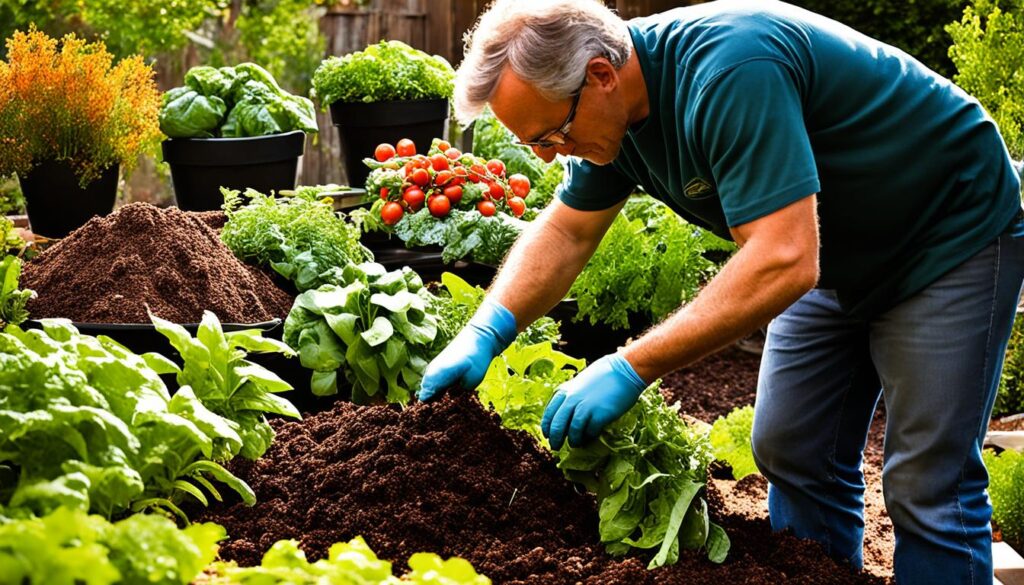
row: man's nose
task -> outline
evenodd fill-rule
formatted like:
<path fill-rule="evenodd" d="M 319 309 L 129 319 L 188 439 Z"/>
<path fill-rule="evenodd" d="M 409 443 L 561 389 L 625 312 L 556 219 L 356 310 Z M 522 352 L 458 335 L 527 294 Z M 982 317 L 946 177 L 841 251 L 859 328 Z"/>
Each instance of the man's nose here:
<path fill-rule="evenodd" d="M 550 163 L 554 160 L 557 153 L 556 146 L 548 147 L 532 146 L 531 148 L 536 155 L 546 163 Z"/>

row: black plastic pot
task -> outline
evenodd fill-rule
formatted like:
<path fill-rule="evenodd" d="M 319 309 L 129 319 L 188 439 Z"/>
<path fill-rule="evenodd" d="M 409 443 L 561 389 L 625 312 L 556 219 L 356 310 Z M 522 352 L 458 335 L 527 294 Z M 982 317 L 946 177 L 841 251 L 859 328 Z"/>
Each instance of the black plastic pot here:
<path fill-rule="evenodd" d="M 162 142 L 163 158 L 170 165 L 176 200 L 179 208 L 192 211 L 220 210 L 223 203 L 220 187 L 241 190 L 251 188 L 265 194 L 295 188 L 299 157 L 304 153 L 305 132 L 298 130 L 287 133 L 247 138 L 169 139 Z"/>
<path fill-rule="evenodd" d="M 382 143 L 396 144 L 401 138 L 408 138 L 414 142 L 418 152 L 425 153 L 434 138 L 444 138 L 447 134 L 449 111 L 448 99 L 393 101 L 366 103 L 353 103 L 335 102 L 330 105 L 333 125 L 337 127 L 342 147 L 348 184 L 355 187 L 364 187 L 370 169 L 361 162 L 364 158 L 373 156 L 376 146 Z"/>
<path fill-rule="evenodd" d="M 69 165 L 62 161 L 44 161 L 19 180 L 26 202 L 27 212 L 32 232 L 50 238 L 63 238 L 96 215 L 104 216 L 113 210 L 117 191 L 119 165 L 114 165 L 105 170 L 99 178 L 90 183 L 84 189 L 79 186 L 79 179 Z"/>

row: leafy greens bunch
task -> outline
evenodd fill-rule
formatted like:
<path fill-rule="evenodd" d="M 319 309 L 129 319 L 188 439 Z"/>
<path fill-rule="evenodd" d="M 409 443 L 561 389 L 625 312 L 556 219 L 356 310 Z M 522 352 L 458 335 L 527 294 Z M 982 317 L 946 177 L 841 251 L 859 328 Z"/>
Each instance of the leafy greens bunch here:
<path fill-rule="evenodd" d="M 284 341 L 297 351 L 303 366 L 314 370 L 311 381 L 312 393 L 323 396 L 337 393 L 339 372 L 352 384 L 352 402 L 360 404 L 383 400 L 393 403 L 407 404 L 420 381 L 427 363 L 435 354 L 432 350 L 439 326 L 428 292 L 417 274 L 407 267 L 389 272 L 379 263 L 350 264 L 334 271 L 337 284 L 329 284 L 300 294 L 286 320 L 284 334 Z"/>
<path fill-rule="evenodd" d="M 754 411 L 753 406 L 748 405 L 743 407 L 737 408 L 724 417 L 719 417 L 712 426 L 710 433 L 710 438 L 715 458 L 729 464 L 735 479 L 739 480 L 749 475 L 759 473 L 753 458 L 751 439 Z"/>
<path fill-rule="evenodd" d="M 231 439 L 215 441 L 214 459 L 227 460 L 239 455 L 251 460 L 259 459 L 269 447 L 275 433 L 263 414 L 270 413 L 297 418 L 302 417 L 293 404 L 275 393 L 292 390 L 292 386 L 271 371 L 246 359 L 248 352 L 277 353 L 294 356 L 295 352 L 285 344 L 277 340 L 264 338 L 259 330 L 251 329 L 224 333 L 218 318 L 211 311 L 205 311 L 195 338 L 180 325 L 149 315 L 156 329 L 166 337 L 182 357 L 184 367 L 176 370 L 177 383 L 183 387 L 188 386 L 208 409 L 225 420 L 232 433 L 222 432 Z M 205 499 L 200 492 L 195 496 L 205 504 Z"/>
<path fill-rule="evenodd" d="M 642 196 L 628 204 L 612 224 L 597 250 L 569 291 L 569 297 L 576 299 L 579 307 L 578 319 L 589 319 L 591 324 L 604 323 L 614 328 L 628 328 L 631 315 L 657 323 L 684 303 L 695 297 L 700 287 L 717 270 L 717 266 L 702 255 L 710 247 L 705 232 L 679 218 L 670 208 L 648 196 Z"/>
<path fill-rule="evenodd" d="M 218 453 L 216 444 L 242 441 L 229 422 L 206 408 L 189 386 L 182 387 L 172 397 L 158 375 L 175 372 L 177 366 L 158 354 L 136 355 L 109 338 L 84 336 L 65 320 L 43 320 L 41 330 L 24 331 L 13 325 L 0 335 L 0 471 L 17 472 L 18 481 L 0 485 L 0 505 L 44 514 L 60 506 L 95 512 L 107 517 L 129 509 L 162 508 L 185 518 L 177 505 L 186 494 L 196 495 L 202 486 L 219 498 L 208 476 L 220 481 L 235 490 L 247 504 L 256 501 L 252 489 L 213 460 Z"/>
<path fill-rule="evenodd" d="M 652 568 L 678 562 L 680 548 L 706 549 L 712 562 L 722 562 L 728 551 L 730 541 L 722 528 L 710 522 L 702 491 L 707 482 L 706 469 L 712 459 L 710 442 L 706 434 L 691 428 L 680 418 L 677 405 L 670 407 L 665 404 L 656 383 L 644 391 L 634 407 L 603 430 L 599 437 L 586 446 L 574 448 L 566 444 L 554 455 L 567 478 L 584 486 L 597 497 L 599 509 L 599 534 L 609 553 L 621 555 L 633 548 L 657 549 L 648 566 Z M 540 424 L 545 406 L 560 384 L 575 375 L 586 364 L 554 350 L 547 344 L 522 347 L 515 344 L 493 361 L 478 391 L 481 401 L 496 411 L 506 426 L 527 431 L 543 443 Z"/>
<path fill-rule="evenodd" d="M 443 98 L 451 98 L 454 87 L 454 71 L 449 63 L 441 56 L 432 56 L 399 41 L 392 40 L 370 45 L 366 49 L 338 57 L 331 57 L 323 61 L 313 75 L 313 89 L 311 93 L 325 108 L 335 102 L 371 102 Z"/>
<path fill-rule="evenodd" d="M 35 296 L 34 291 L 19 289 L 19 282 L 22 266 L 20 258 L 13 256 L 4 256 L 0 262 L 0 332 L 8 325 L 18 325 L 27 319 L 29 315 L 25 305 Z"/>
<path fill-rule="evenodd" d="M 107 585 L 141 583 L 156 585 L 184 585 L 193 581 L 216 556 L 218 542 L 226 537 L 223 527 L 213 523 L 193 524 L 179 530 L 172 521 L 160 515 L 136 514 L 112 524 L 99 515 L 87 515 L 83 510 L 60 507 L 48 515 L 0 522 L 0 575 L 3 583 L 70 584 Z"/>
<path fill-rule="evenodd" d="M 331 282 L 329 273 L 332 268 L 373 260 L 373 254 L 359 242 L 360 233 L 359 228 L 336 215 L 330 202 L 318 198 L 313 190 L 298 190 L 294 196 L 279 199 L 248 188 L 243 198 L 238 191 L 223 189 L 227 221 L 221 233 L 221 239 L 236 256 L 247 262 L 269 266 L 294 283 L 299 291 L 314 289 Z"/>
<path fill-rule="evenodd" d="M 408 559 L 411 570 L 400 579 L 392 575 L 392 563 L 379 559 L 362 537 L 357 537 L 348 542 L 335 543 L 329 548 L 328 557 L 310 564 L 295 540 L 279 540 L 264 554 L 260 567 L 238 567 L 234 562 L 216 562 L 212 568 L 211 585 L 274 583 L 288 583 L 296 585 L 313 585 L 324 583 L 339 585 L 489 585 L 491 580 L 478 574 L 468 561 L 455 557 L 445 560 L 432 553 L 415 553 Z"/>
<path fill-rule="evenodd" d="M 314 106 L 308 98 L 291 94 L 281 88 L 270 73 L 255 63 L 243 63 L 236 66 L 216 68 L 208 66 L 193 67 L 184 76 L 185 86 L 172 89 L 164 94 L 159 116 L 160 130 L 170 138 L 252 137 L 282 133 L 298 130 L 313 133 L 318 131 Z"/>

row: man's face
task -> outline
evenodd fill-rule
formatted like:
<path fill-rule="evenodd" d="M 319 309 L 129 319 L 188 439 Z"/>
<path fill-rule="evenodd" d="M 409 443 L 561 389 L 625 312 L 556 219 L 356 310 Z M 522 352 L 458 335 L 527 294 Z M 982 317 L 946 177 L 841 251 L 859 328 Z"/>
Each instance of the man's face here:
<path fill-rule="evenodd" d="M 617 78 L 609 83 L 607 78 L 588 74 L 586 83 L 581 90 L 568 133 L 559 133 L 571 113 L 574 97 L 556 102 L 545 100 L 530 84 L 527 84 L 508 68 L 501 78 L 490 102 L 491 108 L 498 119 L 523 142 L 535 142 L 547 139 L 564 144 L 531 147 L 538 156 L 547 162 L 552 161 L 556 154 L 577 156 L 599 165 L 609 164 L 617 155 L 627 126 L 624 109 L 618 94 Z"/>

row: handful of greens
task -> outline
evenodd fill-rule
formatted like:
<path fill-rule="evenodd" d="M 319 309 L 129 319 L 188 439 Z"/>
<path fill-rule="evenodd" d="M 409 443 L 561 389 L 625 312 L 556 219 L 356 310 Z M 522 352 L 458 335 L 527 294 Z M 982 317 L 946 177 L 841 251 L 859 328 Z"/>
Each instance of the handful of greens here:
<path fill-rule="evenodd" d="M 269 72 L 254 63 L 244 63 L 236 66 L 216 68 L 207 66 L 194 67 L 187 72 L 184 79 L 185 85 L 171 90 L 164 94 L 159 117 L 161 132 L 172 138 L 252 137 L 282 133 L 298 130 L 314 133 L 318 131 L 314 106 L 308 98 L 291 94 L 283 90 Z"/>
<path fill-rule="evenodd" d="M 451 98 L 454 87 L 454 71 L 448 61 L 439 55 L 432 56 L 399 41 L 391 40 L 368 46 L 365 50 L 356 52 L 340 57 L 332 57 L 322 62 L 314 73 L 312 95 L 319 99 L 324 108 L 335 102 L 371 102 L 441 98 Z"/>
<path fill-rule="evenodd" d="M 705 549 L 712 562 L 723 562 L 729 548 L 729 539 L 722 528 L 710 522 L 702 491 L 706 483 L 706 469 L 712 459 L 710 442 L 706 433 L 689 427 L 679 416 L 678 405 L 668 407 L 658 390 L 659 382 L 647 388 L 629 411 L 602 431 L 599 437 L 586 446 L 574 448 L 566 444 L 554 455 L 567 478 L 582 485 L 596 495 L 599 507 L 599 534 L 608 552 L 615 555 L 626 554 L 631 548 L 656 549 L 648 568 L 677 563 L 680 549 Z M 543 445 L 540 423 L 545 407 L 560 384 L 574 376 L 586 364 L 554 350 L 548 343 L 525 347 L 515 344 L 492 362 L 478 390 L 481 402 L 496 411 L 506 427 L 527 431 Z"/>
<path fill-rule="evenodd" d="M 334 283 L 298 295 L 285 324 L 284 341 L 298 352 L 302 365 L 314 370 L 311 383 L 313 394 L 324 396 L 337 393 L 338 373 L 342 373 L 352 386 L 352 402 L 363 405 L 374 399 L 384 399 L 388 402 L 404 404 L 408 403 L 427 366 L 438 330 L 438 323 L 420 277 L 409 268 L 388 272 L 381 264 L 366 263 L 335 269 Z"/>

